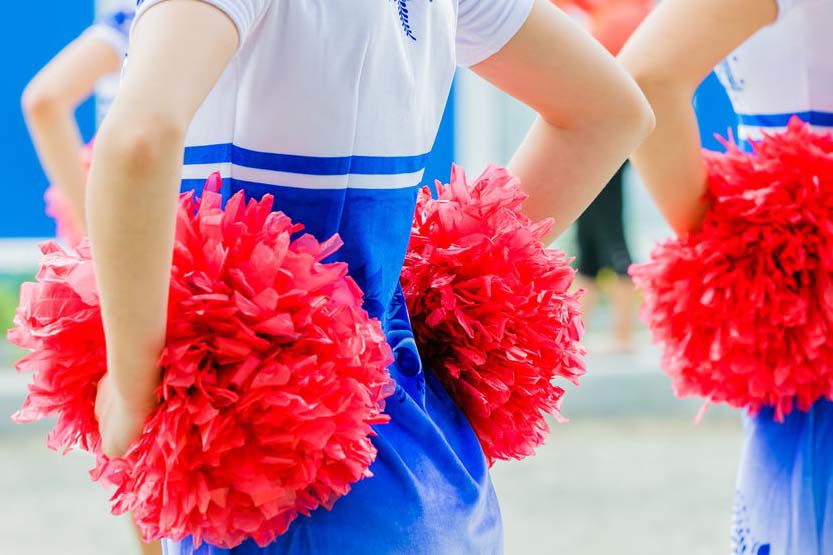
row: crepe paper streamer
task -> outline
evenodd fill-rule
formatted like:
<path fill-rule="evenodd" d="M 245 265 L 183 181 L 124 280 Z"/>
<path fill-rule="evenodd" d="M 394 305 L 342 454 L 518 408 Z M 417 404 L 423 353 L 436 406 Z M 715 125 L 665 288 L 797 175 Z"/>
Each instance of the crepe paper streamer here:
<path fill-rule="evenodd" d="M 583 332 L 578 293 L 570 292 L 574 271 L 563 253 L 543 247 L 542 239 L 553 226 L 552 219 L 533 224 L 520 208 L 527 196 L 520 190 L 520 181 L 501 168 L 490 165 L 478 179 L 469 184 L 462 170 L 454 166 L 448 186 L 437 182 L 437 199 L 425 188 L 419 195 L 411 242 L 401 278 L 419 350 L 426 364 L 436 371 L 444 385 L 471 422 L 490 464 L 497 460 L 518 459 L 531 455 L 548 435 L 547 414 L 560 419 L 559 407 L 565 390 L 553 381 L 560 377 L 576 384 L 585 371 L 584 350 L 579 342 Z"/>
<path fill-rule="evenodd" d="M 677 396 L 699 396 L 711 403 L 724 403 L 756 414 L 764 407 L 773 407 L 775 420 L 782 421 L 795 407 L 806 412 L 817 399 L 833 397 L 833 280 L 833 135 L 816 133 L 795 117 L 785 131 L 754 143 L 754 153 L 745 153 L 728 141 L 726 154 L 707 153 L 710 207 L 701 228 L 656 246 L 648 263 L 632 267 L 631 274 L 645 297 L 640 314 L 663 349 L 662 368 L 671 378 Z"/>
<path fill-rule="evenodd" d="M 252 537 L 262 547 L 272 542 L 296 518 L 320 507 L 329 508 L 359 480 L 370 476 L 369 468 L 376 455 L 372 426 L 387 423 L 383 400 L 393 392 L 387 366 L 394 360 L 379 323 L 362 309 L 363 292 L 347 274 L 347 264 L 321 262 L 342 245 L 337 236 L 320 243 L 282 213 L 273 211 L 273 196 L 245 202 L 242 191 L 234 195 L 222 210 L 219 174 L 211 176 L 201 199 L 188 192 L 179 198 L 166 345 L 159 361 L 162 380 L 157 392 L 159 405 L 124 458 L 110 459 L 102 455 L 94 407 L 96 387 L 105 372 L 105 343 L 89 245 L 83 240 L 76 250 L 65 251 L 53 242 L 44 243 L 38 282 L 23 284 L 11 342 L 32 351 L 17 364 L 18 371 L 34 373 L 23 408 L 14 417 L 19 422 L 58 418 L 47 443 L 54 449 L 83 448 L 98 455 L 92 478 L 116 489 L 111 502 L 114 514 L 132 513 L 146 540 L 192 538 L 229 549 Z"/>

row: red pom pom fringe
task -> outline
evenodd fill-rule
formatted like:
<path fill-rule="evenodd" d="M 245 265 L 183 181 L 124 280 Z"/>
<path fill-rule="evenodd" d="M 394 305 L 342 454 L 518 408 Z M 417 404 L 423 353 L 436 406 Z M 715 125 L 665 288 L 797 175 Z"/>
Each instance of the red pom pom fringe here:
<path fill-rule="evenodd" d="M 504 169 L 491 166 L 471 185 L 460 168 L 453 167 L 450 185 L 437 184 L 438 198 L 433 200 L 427 187 L 419 196 L 410 248 L 401 278 L 419 350 L 426 363 L 437 371 L 447 390 L 468 417 L 481 442 L 489 462 L 527 457 L 544 441 L 549 430 L 544 414 L 558 416 L 564 390 L 553 383 L 554 378 L 565 378 L 575 384 L 585 370 L 580 339 L 583 331 L 578 294 L 569 293 L 574 273 L 563 253 L 543 248 L 542 239 L 552 226 L 552 220 L 533 224 L 520 210 L 525 197 L 517 181 Z"/>
<path fill-rule="evenodd" d="M 50 437 L 50 447 L 64 449 L 79 447 L 99 453 L 94 479 L 117 488 L 112 500 L 114 513 L 132 512 L 146 539 L 194 537 L 195 542 L 230 548 L 251 537 L 263 547 L 283 533 L 298 514 L 307 515 L 318 507 L 329 508 L 359 480 L 370 475 L 369 466 L 376 456 L 371 425 L 386 423 L 382 402 L 392 392 L 387 366 L 394 360 L 380 325 L 362 309 L 362 292 L 349 276 L 345 263 L 325 264 L 320 262 L 341 246 L 337 236 L 322 244 L 309 235 L 291 239 L 301 228 L 282 213 L 272 211 L 272 196 L 245 203 L 241 192 L 233 196 L 222 211 L 220 195 L 207 189 L 200 202 L 190 192 L 180 198 L 171 286 L 167 344 L 161 357 L 162 384 L 158 391 L 160 405 L 124 458 L 109 460 L 100 453 L 98 433 L 93 411 L 96 386 L 105 371 L 104 338 L 88 245 L 68 253 L 47 242 L 37 283 L 24 284 L 15 327 L 8 336 L 14 343 L 32 351 L 18 365 L 19 371 L 35 373 L 27 401 L 16 417 L 22 423 L 54 415 L 59 419 Z M 220 177 L 212 176 L 213 189 Z"/>
<path fill-rule="evenodd" d="M 805 411 L 820 397 L 833 398 L 833 348 L 829 340 L 833 327 L 833 135 L 818 135 L 795 117 L 785 133 L 769 136 L 755 144 L 755 154 L 748 154 L 729 144 L 727 154 L 707 153 L 712 203 L 702 227 L 686 236 L 657 245 L 649 263 L 633 267 L 631 273 L 646 298 L 640 313 L 663 348 L 662 367 L 671 376 L 677 396 L 700 396 L 712 403 L 724 403 L 757 414 L 763 406 L 774 407 L 775 418 L 780 421 L 796 407 Z"/>

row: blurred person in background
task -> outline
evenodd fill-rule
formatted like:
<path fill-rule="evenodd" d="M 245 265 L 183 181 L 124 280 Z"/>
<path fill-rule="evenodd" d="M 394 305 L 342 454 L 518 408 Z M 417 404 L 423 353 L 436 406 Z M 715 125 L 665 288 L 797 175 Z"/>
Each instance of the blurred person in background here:
<path fill-rule="evenodd" d="M 698 85 L 715 68 L 740 118 L 739 135 L 742 147 L 749 149 L 752 141 L 783 128 L 794 114 L 810 124 L 815 132 L 830 132 L 833 115 L 833 2 L 826 0 L 664 0 L 636 32 L 620 53 L 620 60 L 637 80 L 655 110 L 658 126 L 631 158 L 667 221 L 680 236 L 698 227 L 707 212 L 707 176 L 691 99 Z M 755 417 L 744 414 L 744 436 L 735 497 L 732 538 L 735 555 L 830 555 L 833 551 L 833 402 L 822 398 L 806 411 L 794 410 L 780 424 L 769 407 Z"/>
<path fill-rule="evenodd" d="M 576 229 L 576 266 L 578 273 L 576 285 L 586 290 L 583 300 L 583 312 L 588 315 L 598 301 L 604 285 L 611 305 L 613 319 L 612 340 L 605 349 L 615 352 L 628 352 L 633 350 L 635 292 L 627 271 L 633 261 L 625 238 L 623 195 L 623 180 L 627 163 L 620 168 L 598 196 L 578 219 Z M 653 7 L 653 0 L 555 0 L 556 4 L 579 20 L 612 55 L 617 55 L 629 37 Z M 610 280 L 599 280 L 600 273 L 609 269 L 613 274 Z"/>
<path fill-rule="evenodd" d="M 117 9 L 106 13 L 44 66 L 26 87 L 22 97 L 22 106 L 32 139 L 43 168 L 52 185 L 46 196 L 49 212 L 57 219 L 59 236 L 74 244 L 85 234 L 85 192 L 90 152 L 85 150 L 74 113 L 79 104 L 91 96 L 103 78 L 109 78 L 116 81 L 128 48 L 129 32 L 134 16 L 134 9 Z M 116 86 L 111 82 L 106 84 L 96 98 L 100 116 L 104 115 L 113 99 Z M 148 544 L 140 541 L 142 553 L 146 555 L 161 555 L 161 543 Z"/>
<path fill-rule="evenodd" d="M 99 119 L 106 113 L 117 87 L 118 75 L 127 52 L 129 31 L 133 18 L 133 9 L 115 9 L 105 14 L 43 67 L 25 88 L 22 98 L 22 107 L 32 140 L 44 171 L 52 186 L 46 193 L 47 210 L 56 220 L 59 235 L 71 243 L 77 242 L 85 233 L 84 194 L 91 151 L 84 146 L 74 113 L 77 107 L 96 92 Z"/>

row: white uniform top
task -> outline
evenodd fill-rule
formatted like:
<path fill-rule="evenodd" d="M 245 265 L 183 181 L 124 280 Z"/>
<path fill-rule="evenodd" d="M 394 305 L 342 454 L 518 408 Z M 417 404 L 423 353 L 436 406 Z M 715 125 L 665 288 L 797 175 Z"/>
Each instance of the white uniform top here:
<path fill-rule="evenodd" d="M 776 131 L 784 128 L 792 115 L 797 115 L 817 128 L 830 130 L 833 126 L 833 0 L 778 0 L 779 14 L 776 23 L 759 31 L 718 66 L 716 72 L 727 91 L 739 119 L 739 140 L 759 139 L 764 131 Z"/>
<path fill-rule="evenodd" d="M 129 33 L 134 17 L 134 9 L 115 9 L 104 14 L 96 20 L 94 24 L 86 30 L 82 36 L 94 38 L 110 46 L 119 58 L 125 58 L 128 49 L 129 39 Z M 95 88 L 97 118 L 100 123 L 108 110 L 117 92 L 121 73 L 117 71 L 100 79 Z"/>
<path fill-rule="evenodd" d="M 218 168 L 224 178 L 265 185 L 285 185 L 304 188 L 383 188 L 412 187 L 421 181 L 427 153 L 432 148 L 457 64 L 467 66 L 480 62 L 500 49 L 518 30 L 529 14 L 533 0 L 204 0 L 225 12 L 239 29 L 241 47 L 192 122 L 187 141 L 184 179 L 202 180 Z M 152 6 L 165 0 L 140 0 L 136 19 Z"/>

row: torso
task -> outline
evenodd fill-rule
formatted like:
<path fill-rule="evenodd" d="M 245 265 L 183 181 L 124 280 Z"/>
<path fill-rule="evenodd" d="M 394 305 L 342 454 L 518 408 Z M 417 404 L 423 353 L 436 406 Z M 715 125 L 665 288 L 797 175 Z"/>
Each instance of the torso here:
<path fill-rule="evenodd" d="M 272 546 L 262 550 L 249 541 L 233 551 L 240 554 L 351 553 L 473 553 L 495 555 L 503 551 L 500 515 L 483 452 L 471 427 L 431 373 L 421 365 L 399 285 L 400 272 L 408 244 L 418 188 L 422 182 L 426 156 L 434 142 L 459 57 L 464 51 L 472 61 L 493 49 L 488 40 L 509 40 L 527 17 L 532 0 L 232 0 L 238 4 L 266 6 L 225 73 L 198 112 L 186 141 L 183 189 L 199 189 L 211 172 L 221 171 L 228 195 L 242 189 L 250 198 L 273 193 L 277 207 L 322 240 L 338 232 L 345 244 L 333 258 L 348 262 L 349 273 L 365 293 L 365 309 L 380 320 L 397 359 L 390 368 L 397 390 L 386 406 L 392 422 L 377 428 L 378 457 L 371 468 L 374 476 L 361 482 L 329 512 L 322 510 L 298 519 Z M 187 542 L 166 542 L 168 554 L 226 553 L 205 547 L 197 551 Z M 477 32 L 467 34 L 461 45 L 459 19 L 465 18 Z M 490 29 L 503 19 L 503 28 Z M 161 0 L 144 0 L 147 6 Z"/>
<path fill-rule="evenodd" d="M 197 188 L 211 172 L 220 170 L 230 194 L 243 188 L 250 197 L 272 192 L 277 198 L 276 206 L 322 239 L 339 232 L 346 245 L 337 256 L 351 264 L 350 272 L 366 293 L 371 314 L 382 318 L 396 287 L 409 236 L 416 194 L 442 115 L 455 70 L 456 1 L 409 1 L 407 22 L 401 20 L 397 2 L 386 0 L 306 0 L 302 2 L 271 2 L 195 118 L 186 143 L 183 189 Z"/>
<path fill-rule="evenodd" d="M 431 150 L 455 70 L 455 48 L 456 2 L 407 2 L 409 37 L 400 18 L 396 2 L 373 0 L 340 1 L 308 0 L 301 2 L 272 2 L 269 7 L 196 117 L 188 137 L 189 153 L 213 167 L 187 168 L 187 177 L 203 178 L 220 163 L 225 177 L 258 183 L 313 188 L 366 188 L 389 189 L 420 184 L 426 154 Z M 198 158 L 198 145 L 235 145 L 233 149 Z M 240 149 L 255 151 L 263 155 L 246 157 Z M 300 52 L 300 55 L 282 56 L 282 52 Z M 286 156 L 306 156 L 296 161 Z"/>

